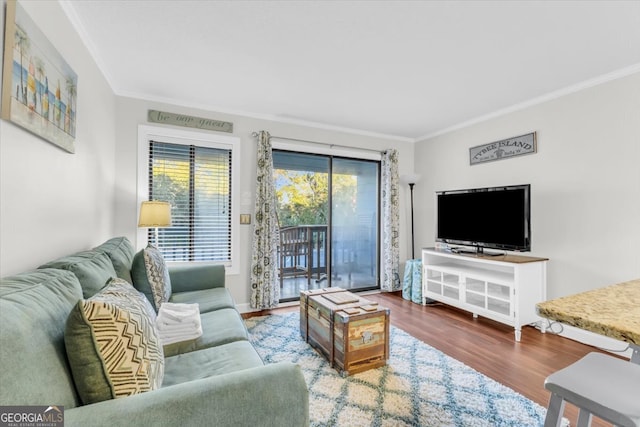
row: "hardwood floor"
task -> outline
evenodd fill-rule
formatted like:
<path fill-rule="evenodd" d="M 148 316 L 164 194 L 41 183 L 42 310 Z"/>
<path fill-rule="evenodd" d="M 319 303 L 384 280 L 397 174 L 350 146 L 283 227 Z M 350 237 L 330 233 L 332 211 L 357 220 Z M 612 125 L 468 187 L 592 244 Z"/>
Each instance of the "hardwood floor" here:
<path fill-rule="evenodd" d="M 495 380 L 507 386 L 543 406 L 547 406 L 549 394 L 543 387 L 545 378 L 550 374 L 576 361 L 588 353 L 598 349 L 549 333 L 544 334 L 532 327 L 523 328 L 521 342 L 515 342 L 513 328 L 484 318 L 473 319 L 472 314 L 443 304 L 424 306 L 402 299 L 399 292 L 368 295 L 365 297 L 391 309 L 391 324 Z M 575 426 L 577 422 L 577 408 L 567 403 L 564 416 Z M 245 317 L 255 315 L 298 310 L 298 306 L 245 315 Z M 592 427 L 612 426 L 612 425 L 594 417 Z"/>

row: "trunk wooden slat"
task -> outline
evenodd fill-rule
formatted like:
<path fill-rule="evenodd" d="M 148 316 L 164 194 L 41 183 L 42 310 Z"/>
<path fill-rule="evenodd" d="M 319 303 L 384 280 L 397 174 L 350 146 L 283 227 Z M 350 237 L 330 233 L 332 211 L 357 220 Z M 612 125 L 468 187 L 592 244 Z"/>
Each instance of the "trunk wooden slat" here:
<path fill-rule="evenodd" d="M 328 359 L 333 367 L 339 370 L 343 376 L 349 375 L 385 365 L 389 357 L 389 309 L 379 306 L 375 303 L 357 296 L 339 288 L 327 288 L 318 290 L 302 291 L 300 301 L 300 332 L 302 337 Z M 357 301 L 337 304 L 324 296 L 338 292 L 345 293 L 340 295 L 344 299 L 353 299 Z"/>

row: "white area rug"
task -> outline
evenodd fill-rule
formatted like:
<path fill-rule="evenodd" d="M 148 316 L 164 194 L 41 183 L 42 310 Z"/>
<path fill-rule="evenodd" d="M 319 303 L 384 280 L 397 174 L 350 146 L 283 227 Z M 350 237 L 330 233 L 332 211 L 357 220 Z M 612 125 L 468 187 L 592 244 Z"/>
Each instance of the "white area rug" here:
<path fill-rule="evenodd" d="M 506 426 L 518 427 L 543 425 L 546 409 L 508 388 L 392 326 L 390 336 L 390 359 L 387 366 L 344 378 L 331 368 L 325 359 L 302 339 L 299 332 L 299 312 L 251 318 L 245 321 L 249 331 L 251 341 L 265 362 L 291 361 L 301 366 L 310 392 L 310 412 L 311 426 L 434 426 L 483 427 Z"/>

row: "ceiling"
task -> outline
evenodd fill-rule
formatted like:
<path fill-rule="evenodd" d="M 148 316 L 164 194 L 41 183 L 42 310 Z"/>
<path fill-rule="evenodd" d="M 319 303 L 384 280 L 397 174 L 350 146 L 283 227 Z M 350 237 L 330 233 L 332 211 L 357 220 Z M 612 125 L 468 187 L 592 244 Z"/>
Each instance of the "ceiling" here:
<path fill-rule="evenodd" d="M 640 71 L 640 1 L 237 1 L 59 0 L 116 94 L 235 114 L 414 141 L 620 76 Z"/>

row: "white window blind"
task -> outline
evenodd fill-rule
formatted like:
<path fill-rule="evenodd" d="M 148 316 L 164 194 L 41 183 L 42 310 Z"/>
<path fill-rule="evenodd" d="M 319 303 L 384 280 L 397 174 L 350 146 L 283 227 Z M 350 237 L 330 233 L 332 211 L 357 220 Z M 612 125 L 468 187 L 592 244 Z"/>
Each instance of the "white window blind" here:
<path fill-rule="evenodd" d="M 171 205 L 172 227 L 160 228 L 158 242 L 154 242 L 155 232 L 151 229 L 147 238 L 160 250 L 167 261 L 214 261 L 227 263 L 231 261 L 232 226 L 231 222 L 232 214 L 231 209 L 232 149 L 204 147 L 153 141 L 149 142 L 149 200 L 168 201 Z"/>

